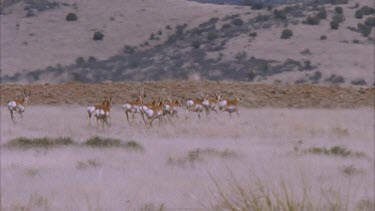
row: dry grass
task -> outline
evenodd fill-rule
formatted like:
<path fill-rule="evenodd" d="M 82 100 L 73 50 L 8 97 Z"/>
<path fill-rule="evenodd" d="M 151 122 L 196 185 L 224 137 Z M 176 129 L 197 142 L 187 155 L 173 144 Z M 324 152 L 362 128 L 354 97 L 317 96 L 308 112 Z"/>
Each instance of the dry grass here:
<path fill-rule="evenodd" d="M 259 206 L 268 206 L 266 201 L 270 200 L 275 209 L 290 206 L 296 208 L 305 207 L 342 210 L 373 210 L 374 199 L 374 129 L 373 108 L 342 109 L 273 109 L 269 108 L 255 109 L 240 108 L 240 118 L 229 119 L 228 115 L 222 113 L 198 120 L 195 116 L 185 121 L 182 113 L 180 120 L 166 121 L 164 125 L 146 128 L 138 116 L 133 127 L 127 124 L 123 113 L 117 105 L 113 107 L 111 128 L 88 126 L 87 115 L 85 106 L 31 106 L 27 108 L 22 121 L 12 124 L 6 107 L 1 106 L 1 143 L 5 144 L 19 137 L 34 139 L 41 137 L 52 139 L 60 137 L 70 137 L 76 144 L 45 148 L 33 147 L 26 150 L 1 146 L 1 177 L 2 181 L 1 194 L 2 199 L 1 210 L 43 210 L 45 206 L 49 210 L 127 210 L 154 209 L 175 210 L 180 209 L 215 210 L 227 208 L 219 193 L 218 188 L 233 206 L 245 206 L 256 199 Z M 321 147 L 331 151 L 331 146 L 345 147 L 345 151 L 365 153 L 367 157 L 339 156 L 291 152 L 295 146 L 301 151 L 314 147 Z M 139 145 L 144 147 L 143 153 L 130 153 L 127 147 L 85 147 L 85 141 L 96 136 L 103 139 L 120 140 L 131 148 Z M 166 162 L 170 157 L 175 161 L 180 158 L 193 159 L 193 166 L 190 161 L 177 167 Z M 246 197 L 241 196 L 240 190 L 244 192 Z M 216 180 L 217 188 L 210 175 Z M 303 202 L 304 190 L 307 196 Z"/>
<path fill-rule="evenodd" d="M 1 92 L 0 95 L 2 105 L 22 94 L 24 88 L 32 90 L 30 105 L 45 105 L 78 104 L 87 106 L 96 103 L 100 103 L 104 96 L 113 95 L 113 100 L 115 105 L 121 105 L 125 103 L 136 99 L 139 90 L 146 90 L 149 97 L 145 101 L 151 101 L 160 97 L 178 96 L 187 99 L 195 98 L 203 93 L 214 94 L 220 92 L 224 93 L 223 99 L 232 99 L 236 96 L 243 97 L 242 105 L 246 107 L 306 108 L 334 108 L 341 107 L 348 108 L 368 106 L 374 107 L 375 97 L 375 88 L 324 86 L 302 85 L 274 85 L 247 83 L 217 82 L 199 81 L 195 82 L 177 81 L 167 81 L 165 82 L 129 83 L 114 83 L 92 84 L 73 83 L 63 84 L 15 85 L 0 85 Z"/>

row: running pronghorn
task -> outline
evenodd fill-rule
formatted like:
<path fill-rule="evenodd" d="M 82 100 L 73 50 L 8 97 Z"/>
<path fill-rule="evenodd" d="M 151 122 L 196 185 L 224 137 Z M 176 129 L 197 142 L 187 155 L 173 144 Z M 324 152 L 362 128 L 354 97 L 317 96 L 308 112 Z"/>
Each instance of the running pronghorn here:
<path fill-rule="evenodd" d="M 215 94 L 215 97 L 211 98 L 208 99 L 209 103 L 208 107 L 208 111 L 215 111 L 213 112 L 218 113 L 219 107 L 220 107 L 220 103 L 222 95 L 222 93 L 218 93 L 220 94 Z"/>
<path fill-rule="evenodd" d="M 102 124 L 103 128 L 105 123 L 109 128 L 111 125 L 110 114 L 111 110 L 110 110 L 112 103 L 112 97 L 108 97 L 110 98 L 107 101 L 106 99 L 106 104 L 96 108 L 95 113 L 96 120 L 97 122 L 98 127 L 99 125 L 98 121 L 101 120 L 102 122 Z"/>
<path fill-rule="evenodd" d="M 200 120 L 200 114 L 204 109 L 206 112 L 206 117 L 208 114 L 208 110 L 209 102 L 206 96 L 201 95 L 201 98 L 197 98 L 194 100 L 189 100 L 188 99 L 186 109 L 187 107 L 186 116 L 187 114 L 186 119 L 188 118 L 188 113 L 191 112 L 196 112 L 198 113 L 198 117 Z"/>
<path fill-rule="evenodd" d="M 176 98 L 174 101 L 170 99 L 165 103 L 164 104 L 164 115 L 170 115 L 172 119 L 175 115 L 177 119 L 179 118 L 178 115 L 178 108 L 182 106 L 182 99 L 184 98 Z"/>
<path fill-rule="evenodd" d="M 239 104 L 240 103 L 242 99 L 236 96 L 234 100 L 231 101 L 223 100 L 220 102 L 220 110 L 228 112 L 231 118 L 231 114 L 235 112 L 239 118 L 238 108 Z"/>
<path fill-rule="evenodd" d="M 110 108 L 112 106 L 112 102 L 111 101 L 112 97 L 111 96 L 108 100 L 107 97 L 104 97 L 101 105 L 99 105 L 89 106 L 87 109 L 89 117 L 89 126 L 91 126 L 91 118 L 95 115 L 97 110 L 102 108 L 106 107 Z"/>
<path fill-rule="evenodd" d="M 161 100 L 159 100 L 158 104 L 155 100 L 152 104 L 153 105 L 148 105 L 146 110 L 143 110 L 148 120 L 149 125 L 152 127 L 152 124 L 155 119 L 159 119 L 159 125 L 161 124 L 163 115 L 164 113 L 164 102 Z M 146 126 L 147 124 L 147 123 L 145 119 L 144 119 Z"/>
<path fill-rule="evenodd" d="M 25 108 L 27 105 L 29 101 L 31 95 L 31 91 L 29 90 L 28 94 L 26 91 L 26 89 L 24 89 L 23 96 L 24 97 L 20 100 L 15 100 L 8 102 L 8 108 L 10 112 L 11 116 L 12 122 L 15 123 L 14 114 L 14 112 L 18 112 L 20 115 L 22 119 L 23 117 L 23 112 L 25 112 Z"/>
<path fill-rule="evenodd" d="M 129 102 L 124 104 L 123 107 L 125 113 L 129 124 L 130 126 L 131 124 L 129 117 L 129 113 L 132 114 L 132 120 L 136 119 L 135 118 L 135 114 L 137 113 L 140 113 L 142 116 L 143 118 L 143 109 L 142 107 L 143 103 L 143 99 L 147 97 L 146 92 L 145 90 L 142 96 L 141 93 L 141 91 L 139 90 L 138 96 L 136 101 L 134 102 Z"/>

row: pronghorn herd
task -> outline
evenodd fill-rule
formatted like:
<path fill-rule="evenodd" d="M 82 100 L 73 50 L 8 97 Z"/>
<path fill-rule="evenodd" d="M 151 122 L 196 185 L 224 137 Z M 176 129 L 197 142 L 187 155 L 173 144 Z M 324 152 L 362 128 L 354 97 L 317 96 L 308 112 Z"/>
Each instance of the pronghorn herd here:
<path fill-rule="evenodd" d="M 136 120 L 136 115 L 140 115 L 146 126 L 152 126 L 153 122 L 157 119 L 160 125 L 166 117 L 169 121 L 175 118 L 179 119 L 178 111 L 182 108 L 184 97 L 179 97 L 174 99 L 168 98 L 163 100 L 160 96 L 157 101 L 155 99 L 150 102 L 146 103 L 145 100 L 147 97 L 146 91 L 140 92 L 139 90 L 137 98 L 133 101 L 127 102 L 123 104 L 122 108 L 125 114 L 128 124 L 130 125 Z M 189 113 L 193 112 L 197 113 L 198 118 L 201 119 L 201 113 L 205 112 L 206 116 L 209 116 L 212 111 L 219 114 L 219 111 L 228 112 L 230 117 L 235 113 L 239 116 L 238 107 L 242 99 L 236 96 L 233 100 L 226 100 L 222 98 L 223 94 L 221 92 L 210 97 L 208 94 L 204 95 L 202 94 L 195 99 L 190 99 L 186 100 L 186 120 L 188 117 Z M 91 126 L 91 119 L 95 116 L 98 127 L 100 121 L 103 126 L 111 127 L 111 118 L 112 96 L 108 97 L 104 97 L 101 104 L 97 105 L 89 106 L 87 110 L 89 122 L 89 126 Z M 22 116 L 23 113 L 31 95 L 31 91 L 27 92 L 24 90 L 22 99 L 8 102 L 8 108 L 10 112 L 13 123 L 15 123 L 14 112 L 18 112 Z"/>

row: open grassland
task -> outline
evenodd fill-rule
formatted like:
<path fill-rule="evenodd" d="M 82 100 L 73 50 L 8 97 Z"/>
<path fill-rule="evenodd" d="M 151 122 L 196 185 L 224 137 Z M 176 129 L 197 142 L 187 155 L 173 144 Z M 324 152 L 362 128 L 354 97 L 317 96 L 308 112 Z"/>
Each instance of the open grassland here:
<path fill-rule="evenodd" d="M 195 98 L 202 94 L 209 94 L 224 93 L 223 99 L 233 99 L 236 95 L 242 98 L 242 105 L 246 107 L 304 108 L 335 108 L 374 107 L 375 95 L 375 89 L 367 87 L 350 87 L 328 86 L 298 85 L 278 85 L 230 82 L 187 81 L 167 81 L 163 82 L 156 82 L 134 83 L 129 82 L 121 83 L 86 84 L 80 83 L 54 84 L 18 85 L 0 85 L 1 93 L 1 104 L 4 105 L 9 101 L 21 96 L 23 89 L 30 89 L 32 93 L 30 105 L 47 105 L 76 104 L 88 106 L 88 105 L 101 102 L 104 96 L 112 95 L 114 104 L 121 105 L 125 103 L 136 99 L 139 90 L 145 90 L 149 96 L 144 100 L 148 102 L 161 97 L 185 97 L 185 100 Z"/>
<path fill-rule="evenodd" d="M 27 108 L 23 120 L 17 119 L 17 124 L 13 125 L 6 107 L 1 105 L 1 210 L 181 210 L 185 209 L 208 210 L 316 210 L 374 210 L 374 109 L 367 107 L 351 109 L 342 109 L 240 108 L 241 117 L 229 119 L 228 114 L 222 113 L 198 120 L 194 114 L 187 121 L 182 114 L 180 119 L 147 129 L 138 118 L 134 126 L 129 126 L 119 105 L 114 104 L 112 115 L 112 128 L 104 128 L 88 125 L 86 107 L 77 105 L 34 105 Z"/>

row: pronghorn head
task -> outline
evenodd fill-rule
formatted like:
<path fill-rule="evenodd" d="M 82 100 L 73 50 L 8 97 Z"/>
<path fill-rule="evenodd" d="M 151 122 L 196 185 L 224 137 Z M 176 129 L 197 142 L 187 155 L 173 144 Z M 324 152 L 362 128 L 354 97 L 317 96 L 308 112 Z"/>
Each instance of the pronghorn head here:
<path fill-rule="evenodd" d="M 223 94 L 221 93 L 219 93 L 215 95 L 215 99 L 219 101 L 221 101 L 221 98 Z"/>
<path fill-rule="evenodd" d="M 23 102 L 26 104 L 28 104 L 31 94 L 31 90 L 30 89 L 28 93 L 27 94 L 26 89 L 24 89 L 23 96 Z"/>
<path fill-rule="evenodd" d="M 242 100 L 243 99 L 237 96 L 235 96 L 235 100 L 233 100 L 239 104 Z"/>
<path fill-rule="evenodd" d="M 181 97 L 179 98 L 178 98 L 175 100 L 175 104 L 178 106 L 182 106 L 182 102 L 183 98 Z"/>
<path fill-rule="evenodd" d="M 143 99 L 147 97 L 146 91 L 143 91 L 143 95 L 141 94 L 141 90 L 139 90 L 138 96 L 136 102 L 139 103 L 143 104 Z"/>
<path fill-rule="evenodd" d="M 108 107 L 109 109 L 112 105 L 112 96 L 108 97 L 110 98 L 105 97 L 103 98 L 102 105 Z"/>

